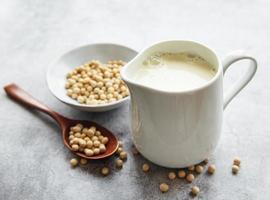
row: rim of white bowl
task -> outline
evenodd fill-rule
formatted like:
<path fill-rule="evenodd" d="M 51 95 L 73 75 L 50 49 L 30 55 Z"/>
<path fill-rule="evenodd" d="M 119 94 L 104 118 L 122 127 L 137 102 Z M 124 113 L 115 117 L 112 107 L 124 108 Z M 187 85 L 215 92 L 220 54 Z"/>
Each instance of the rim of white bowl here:
<path fill-rule="evenodd" d="M 91 43 L 93 44 L 88 44 L 80 46 L 65 52 L 65 53 L 53 60 L 48 66 L 46 74 L 46 82 L 48 87 L 50 91 L 56 98 L 62 102 L 71 106 L 81 107 L 88 108 L 103 108 L 110 107 L 114 105 L 120 104 L 130 99 L 130 96 L 127 96 L 120 100 L 116 100 L 118 101 L 102 104 L 94 104 L 96 105 L 82 104 L 78 103 L 77 101 L 67 96 L 72 102 L 67 102 L 66 99 L 64 99 L 58 96 L 51 87 L 48 78 L 49 80 L 49 77 L 50 71 L 60 59 L 62 57 L 67 54 L 85 47 L 91 46 L 104 45 L 111 45 L 125 48 L 130 50 L 137 54 L 139 53 L 135 50 L 127 46 L 114 43 Z"/>

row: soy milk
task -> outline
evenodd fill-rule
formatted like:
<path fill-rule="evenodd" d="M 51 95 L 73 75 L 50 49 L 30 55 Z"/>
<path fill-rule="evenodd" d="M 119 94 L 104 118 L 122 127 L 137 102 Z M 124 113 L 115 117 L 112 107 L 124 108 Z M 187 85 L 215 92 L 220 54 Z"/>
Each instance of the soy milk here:
<path fill-rule="evenodd" d="M 177 91 L 190 90 L 199 87 L 203 85 L 212 79 L 216 73 L 215 69 L 207 61 L 200 57 L 200 56 L 188 53 L 156 53 L 146 58 L 139 68 L 135 72 L 133 77 L 135 81 L 143 85 L 156 89 L 167 91 Z"/>

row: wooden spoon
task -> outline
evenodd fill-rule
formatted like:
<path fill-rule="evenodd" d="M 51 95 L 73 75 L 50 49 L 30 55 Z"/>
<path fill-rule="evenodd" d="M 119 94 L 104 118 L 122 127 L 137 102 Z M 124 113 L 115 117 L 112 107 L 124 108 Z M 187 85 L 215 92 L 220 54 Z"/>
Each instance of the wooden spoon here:
<path fill-rule="evenodd" d="M 52 110 L 35 99 L 15 84 L 10 84 L 6 86 L 5 85 L 4 89 L 9 97 L 21 104 L 28 107 L 29 108 L 38 110 L 49 115 L 50 116 L 57 122 L 61 129 L 63 142 L 64 142 L 65 146 L 74 153 L 79 156 L 86 159 L 90 159 L 94 160 L 101 159 L 108 157 L 114 154 L 119 146 L 117 138 L 110 131 L 98 124 L 94 122 L 89 121 L 75 120 L 66 118 Z M 69 144 L 69 136 L 70 126 L 74 126 L 79 123 L 81 124 L 85 127 L 89 127 L 94 126 L 103 134 L 101 135 L 108 137 L 109 141 L 106 145 L 106 152 L 102 153 L 103 154 L 96 155 L 89 157 L 84 154 L 85 153 L 79 152 L 73 152 Z"/>

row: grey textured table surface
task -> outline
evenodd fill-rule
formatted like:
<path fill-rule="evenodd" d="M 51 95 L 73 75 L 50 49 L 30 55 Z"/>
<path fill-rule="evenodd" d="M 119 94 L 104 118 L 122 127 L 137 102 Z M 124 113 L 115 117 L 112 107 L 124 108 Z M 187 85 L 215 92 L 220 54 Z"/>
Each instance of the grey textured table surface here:
<path fill-rule="evenodd" d="M 221 1 L 170 0 L 164 1 L 72 1 L 40 1 L 0 0 L 0 85 L 3 86 L 10 82 L 16 82 L 47 105 L 68 117 L 93 120 L 103 124 L 117 134 L 124 142 L 125 149 L 130 153 L 132 143 L 130 137 L 130 126 L 128 122 L 128 105 L 116 110 L 104 113 L 86 113 L 75 110 L 61 103 L 51 95 L 46 85 L 45 78 L 46 69 L 49 63 L 64 52 L 80 45 L 99 42 L 110 42 L 123 44 L 139 50 L 155 41 L 172 38 L 198 40 L 214 47 L 221 57 L 232 50 L 245 49 L 259 60 L 259 69 L 255 78 L 228 107 L 225 112 L 222 137 L 218 146 L 210 161 L 218 167 L 214 176 L 199 175 L 193 184 L 188 184 L 178 179 L 170 182 L 166 177 L 169 170 L 153 165 L 150 173 L 146 175 L 141 170 L 141 164 L 146 161 L 141 157 L 130 155 L 122 170 L 113 170 L 109 176 L 104 178 L 99 175 L 100 166 L 108 165 L 114 168 L 113 159 L 90 164 L 84 168 L 70 169 L 69 160 L 72 156 L 62 144 L 58 127 L 47 117 L 41 114 L 29 111 L 9 100 L 1 89 L 0 94 L 0 200 L 31 199 L 81 199 L 187 199 L 191 198 L 188 193 L 191 185 L 197 185 L 202 189 L 198 199 L 235 199 L 239 200 L 260 199 L 270 199 L 270 126 L 269 122 L 270 106 L 270 63 L 269 59 L 270 45 L 270 4 L 268 0 L 248 1 L 238 0 Z M 229 87 L 241 74 L 245 67 L 245 62 L 239 64 L 227 74 L 225 88 Z M 231 163 L 235 155 L 241 156 L 243 164 L 238 176 L 231 175 Z M 158 188 L 159 183 L 165 181 L 170 184 L 171 190 L 165 194 L 161 194 Z"/>

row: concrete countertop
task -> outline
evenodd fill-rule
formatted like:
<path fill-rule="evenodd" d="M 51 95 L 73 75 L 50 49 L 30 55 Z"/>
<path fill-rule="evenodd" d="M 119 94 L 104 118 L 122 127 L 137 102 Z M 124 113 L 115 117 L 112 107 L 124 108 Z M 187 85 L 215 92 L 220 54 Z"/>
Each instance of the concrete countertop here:
<path fill-rule="evenodd" d="M 63 145 L 58 127 L 52 120 L 40 113 L 29 111 L 9 100 L 1 89 L 0 93 L 0 200 L 73 199 L 181 199 L 189 199 L 190 185 L 197 185 L 202 189 L 197 199 L 234 199 L 238 200 L 261 199 L 270 199 L 270 125 L 269 121 L 270 107 L 270 63 L 269 59 L 270 45 L 270 2 L 266 0 L 250 1 L 212 1 L 178 0 L 158 1 L 89 1 L 85 0 L 79 1 L 38 1 L 2 0 L 0 10 L 0 85 L 15 82 L 31 93 L 35 97 L 63 115 L 73 118 L 93 120 L 112 130 L 124 143 L 124 147 L 130 154 L 122 170 L 114 170 L 114 158 L 105 161 L 93 162 L 82 168 L 70 169 L 69 161 L 73 156 Z M 86 113 L 75 110 L 61 103 L 51 95 L 46 85 L 45 78 L 46 69 L 50 62 L 65 52 L 80 45 L 101 42 L 119 43 L 139 50 L 154 42 L 171 38 L 178 39 L 191 39 L 203 42 L 214 48 L 222 58 L 231 51 L 237 49 L 245 49 L 258 59 L 259 69 L 253 81 L 233 100 L 224 113 L 223 132 L 218 147 L 209 162 L 217 164 L 217 171 L 213 176 L 199 175 L 192 184 L 188 184 L 180 179 L 167 181 L 167 174 L 170 170 L 151 164 L 151 172 L 145 175 L 141 170 L 141 166 L 146 160 L 140 156 L 134 156 L 131 152 L 132 145 L 128 120 L 128 105 L 106 113 Z M 225 81 L 225 90 L 237 79 L 245 69 L 245 62 L 241 62 L 228 72 Z M 231 163 L 235 155 L 242 157 L 242 166 L 240 172 L 236 177 L 231 174 Z M 99 176 L 99 169 L 108 164 L 113 170 L 108 177 Z M 160 182 L 168 182 L 171 188 L 167 194 L 161 194 L 158 187 Z"/>

